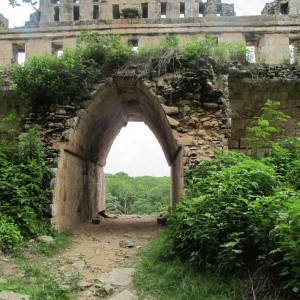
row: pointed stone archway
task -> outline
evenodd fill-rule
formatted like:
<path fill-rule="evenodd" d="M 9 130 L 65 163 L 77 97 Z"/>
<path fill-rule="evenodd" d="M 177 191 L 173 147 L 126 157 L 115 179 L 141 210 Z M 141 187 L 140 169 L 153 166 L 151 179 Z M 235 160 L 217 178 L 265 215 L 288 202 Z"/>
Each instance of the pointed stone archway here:
<path fill-rule="evenodd" d="M 78 113 L 73 128 L 68 131 L 65 141 L 58 141 L 53 143 L 53 148 L 59 149 L 58 167 L 56 171 L 53 191 L 52 222 L 56 228 L 65 230 L 80 222 L 85 221 L 95 216 L 99 208 L 105 208 L 104 181 L 104 175 L 103 171 L 109 151 L 116 137 L 122 128 L 129 121 L 142 121 L 149 127 L 156 137 L 162 148 L 167 161 L 171 168 L 171 204 L 178 202 L 183 194 L 183 173 L 182 148 L 175 139 L 167 116 L 162 107 L 161 99 L 153 92 L 147 86 L 144 82 L 132 77 L 111 79 L 94 91 L 92 99 L 85 108 Z"/>

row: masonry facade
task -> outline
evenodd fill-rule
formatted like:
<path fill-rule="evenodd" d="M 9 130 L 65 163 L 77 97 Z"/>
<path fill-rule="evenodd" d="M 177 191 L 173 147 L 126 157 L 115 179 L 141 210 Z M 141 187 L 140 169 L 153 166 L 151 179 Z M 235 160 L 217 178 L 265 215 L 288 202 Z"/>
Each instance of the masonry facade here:
<path fill-rule="evenodd" d="M 73 47 L 79 34 L 84 30 L 91 30 L 106 34 L 116 34 L 120 35 L 124 43 L 134 43 L 137 47 L 156 43 L 167 34 L 178 36 L 183 44 L 192 38 L 199 40 L 212 37 L 219 41 L 244 41 L 250 46 L 254 47 L 257 62 L 273 64 L 281 63 L 290 59 L 290 46 L 298 44 L 300 37 L 300 27 L 299 0 L 284 1 L 289 4 L 285 14 L 278 14 L 278 7 L 282 7 L 283 0 L 274 2 L 269 9 L 265 9 L 263 15 L 259 16 L 235 17 L 234 5 L 223 3 L 219 0 L 200 1 L 196 0 L 191 1 L 171 0 L 161 1 L 157 0 L 141 1 L 133 0 L 127 1 L 95 0 L 40 0 L 40 10 L 31 16 L 25 27 L 12 30 L 2 30 L 0 34 L 0 66 L 6 67 L 18 62 L 18 53 L 23 53 L 27 59 L 35 55 L 46 54 L 54 54 L 66 47 Z"/>

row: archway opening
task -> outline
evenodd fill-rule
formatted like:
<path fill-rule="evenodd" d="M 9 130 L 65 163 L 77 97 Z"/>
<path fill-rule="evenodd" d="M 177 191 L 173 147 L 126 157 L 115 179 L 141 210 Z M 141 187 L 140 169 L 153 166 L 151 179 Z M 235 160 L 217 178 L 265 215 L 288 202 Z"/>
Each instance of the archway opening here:
<path fill-rule="evenodd" d="M 144 122 L 155 136 L 160 145 L 171 171 L 171 191 L 170 202 L 175 203 L 179 201 L 183 193 L 183 150 L 176 140 L 166 114 L 162 106 L 161 98 L 151 91 L 145 83 L 132 77 L 117 77 L 99 86 L 85 108 L 81 110 L 74 127 L 65 137 L 66 142 L 56 144 L 60 151 L 53 201 L 54 205 L 52 222 L 58 229 L 68 229 L 79 223 L 95 217 L 99 210 L 105 209 L 105 195 L 104 170 L 109 152 L 115 139 L 123 127 L 130 122 Z"/>
<path fill-rule="evenodd" d="M 170 205 L 170 169 L 160 145 L 151 130 L 142 122 L 129 122 L 121 131 L 114 142 L 107 158 L 106 166 L 104 167 L 105 177 L 105 204 L 106 210 L 109 214 L 144 215 L 157 215 L 161 212 L 167 210 Z"/>

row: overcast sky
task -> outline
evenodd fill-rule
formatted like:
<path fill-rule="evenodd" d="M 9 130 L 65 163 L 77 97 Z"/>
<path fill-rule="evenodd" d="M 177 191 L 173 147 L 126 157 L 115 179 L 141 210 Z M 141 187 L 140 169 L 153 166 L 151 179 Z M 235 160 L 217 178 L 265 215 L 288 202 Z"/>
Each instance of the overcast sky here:
<path fill-rule="evenodd" d="M 140 176 L 144 175 L 159 176 L 170 176 L 170 171 L 161 148 L 153 134 L 144 123 L 129 123 L 121 132 L 117 137 L 108 156 L 107 163 L 105 170 L 106 173 L 115 173 L 121 171 L 127 172 L 130 176 Z M 29 14 L 34 11 L 27 5 L 22 5 L 21 7 L 11 8 L 8 4 L 8 0 L 0 0 L 0 13 L 1 13 L 10 20 L 10 27 L 22 26 L 25 21 L 29 19 Z M 258 0 L 223 0 L 222 3 L 231 3 L 235 4 L 235 8 L 237 15 L 259 15 L 266 3 L 272 1 Z"/>

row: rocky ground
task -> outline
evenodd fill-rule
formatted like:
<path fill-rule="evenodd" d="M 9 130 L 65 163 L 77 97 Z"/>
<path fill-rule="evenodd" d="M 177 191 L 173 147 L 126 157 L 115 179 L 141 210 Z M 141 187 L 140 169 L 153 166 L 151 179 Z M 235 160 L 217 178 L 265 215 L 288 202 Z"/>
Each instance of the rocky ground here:
<path fill-rule="evenodd" d="M 93 224 L 89 222 L 82 224 L 70 232 L 71 242 L 69 246 L 61 253 L 52 258 L 50 262 L 52 272 L 60 283 L 62 288 L 69 289 L 71 284 L 76 284 L 76 288 L 73 294 L 74 299 L 81 300 L 93 300 L 100 299 L 123 300 L 136 299 L 134 290 L 131 281 L 131 276 L 134 271 L 134 264 L 136 255 L 149 241 L 154 236 L 163 230 L 163 226 L 157 224 L 155 217 L 124 216 L 120 216 L 115 219 L 107 219 L 101 218 L 100 224 Z M 0 256 L 0 265 L 2 278 L 10 276 L 23 276 L 18 271 L 12 260 Z"/>

